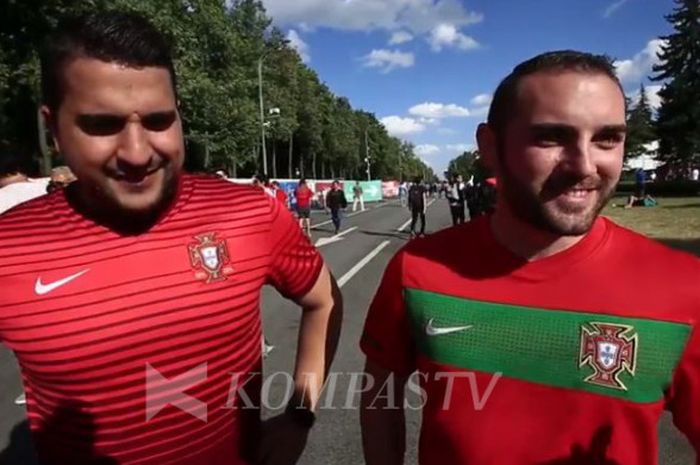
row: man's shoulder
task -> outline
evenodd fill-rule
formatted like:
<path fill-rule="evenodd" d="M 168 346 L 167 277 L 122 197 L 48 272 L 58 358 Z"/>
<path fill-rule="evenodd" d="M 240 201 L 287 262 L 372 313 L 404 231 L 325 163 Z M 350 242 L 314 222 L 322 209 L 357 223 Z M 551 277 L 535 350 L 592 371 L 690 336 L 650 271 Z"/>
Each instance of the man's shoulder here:
<path fill-rule="evenodd" d="M 621 262 L 630 269 L 630 273 L 641 272 L 653 272 L 656 276 L 666 277 L 671 280 L 681 276 L 691 276 L 695 279 L 700 278 L 700 258 L 682 249 L 692 247 L 693 239 L 684 240 L 678 239 L 651 238 L 620 225 L 608 218 L 603 218 L 611 232 L 610 250 L 621 255 Z"/>
<path fill-rule="evenodd" d="M 441 263 L 446 260 L 458 260 L 457 254 L 461 257 L 470 255 L 471 250 L 479 247 L 480 239 L 488 225 L 488 217 L 480 217 L 472 221 L 459 225 L 447 228 L 420 238 L 410 241 L 399 253 L 406 259 L 416 257 L 427 263 Z"/>
<path fill-rule="evenodd" d="M 198 198 L 206 197 L 213 201 L 222 200 L 241 201 L 245 202 L 247 200 L 254 201 L 256 200 L 261 201 L 273 197 L 269 195 L 263 190 L 255 187 L 249 184 L 244 184 L 210 175 L 188 174 L 185 177 L 185 183 L 193 186 L 193 197 Z M 232 206 L 239 204 L 236 201 Z"/>

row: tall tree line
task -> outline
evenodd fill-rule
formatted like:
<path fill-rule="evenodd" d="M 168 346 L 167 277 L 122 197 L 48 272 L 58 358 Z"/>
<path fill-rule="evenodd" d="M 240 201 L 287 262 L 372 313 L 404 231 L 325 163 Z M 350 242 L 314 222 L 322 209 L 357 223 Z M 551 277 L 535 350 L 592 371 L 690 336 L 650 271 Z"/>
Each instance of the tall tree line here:
<path fill-rule="evenodd" d="M 0 154 L 13 152 L 37 160 L 44 172 L 59 161 L 53 152 L 42 158 L 45 135 L 38 120 L 40 96 L 38 51 L 45 37 L 63 16 L 82 12 L 115 9 L 135 11 L 143 14 L 171 39 L 178 78 L 178 96 L 183 118 L 188 154 L 188 167 L 192 170 L 223 169 L 233 176 L 250 176 L 263 170 L 261 122 L 265 125 L 268 175 L 275 177 L 325 177 L 366 178 L 368 159 L 372 179 L 407 179 L 418 175 L 433 177 L 433 171 L 416 156 L 412 145 L 391 137 L 373 114 L 352 107 L 348 99 L 334 94 L 289 44 L 282 31 L 273 26 L 260 0 L 82 0 L 5 0 L 0 7 Z M 263 122 L 259 104 L 259 70 L 262 70 Z"/>

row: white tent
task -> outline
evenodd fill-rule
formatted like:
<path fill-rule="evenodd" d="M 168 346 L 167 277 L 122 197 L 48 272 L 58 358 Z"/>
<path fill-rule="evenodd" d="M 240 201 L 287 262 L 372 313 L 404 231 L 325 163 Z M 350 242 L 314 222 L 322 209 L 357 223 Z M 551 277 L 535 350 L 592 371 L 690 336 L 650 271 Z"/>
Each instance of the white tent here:
<path fill-rule="evenodd" d="M 658 151 L 659 145 L 658 141 L 654 141 L 644 146 L 646 153 L 636 157 L 628 159 L 625 163 L 625 169 L 635 170 L 640 168 L 644 170 L 652 170 L 656 169 L 664 163 L 655 159 Z"/>

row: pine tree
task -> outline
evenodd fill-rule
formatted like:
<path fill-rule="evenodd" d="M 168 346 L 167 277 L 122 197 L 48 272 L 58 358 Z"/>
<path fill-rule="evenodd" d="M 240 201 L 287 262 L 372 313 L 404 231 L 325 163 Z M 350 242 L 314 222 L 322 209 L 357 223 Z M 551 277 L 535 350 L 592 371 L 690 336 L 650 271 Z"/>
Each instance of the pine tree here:
<path fill-rule="evenodd" d="M 627 120 L 627 135 L 625 145 L 625 156 L 630 158 L 642 155 L 647 152 L 645 146 L 656 139 L 652 111 L 646 94 L 646 90 L 642 82 L 640 86 L 640 95 L 639 100 L 634 107 L 629 110 Z"/>
<path fill-rule="evenodd" d="M 674 26 L 675 32 L 660 38 L 666 42 L 659 54 L 660 64 L 655 66 L 653 80 L 666 82 L 659 94 L 662 100 L 662 104 L 659 110 L 656 126 L 660 144 L 659 153 L 661 159 L 673 162 L 691 162 L 700 158 L 700 82 L 700 0 L 676 0 L 676 9 L 665 18 Z"/>

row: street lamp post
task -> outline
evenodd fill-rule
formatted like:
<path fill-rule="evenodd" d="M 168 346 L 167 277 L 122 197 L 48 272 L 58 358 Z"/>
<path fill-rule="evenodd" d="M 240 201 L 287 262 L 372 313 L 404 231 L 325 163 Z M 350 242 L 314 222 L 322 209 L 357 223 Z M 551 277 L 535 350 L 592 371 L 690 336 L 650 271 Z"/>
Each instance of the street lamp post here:
<path fill-rule="evenodd" d="M 367 176 L 367 180 L 371 182 L 371 172 L 370 170 L 371 158 L 369 154 L 368 135 L 368 133 L 366 129 L 365 132 L 365 144 L 366 154 L 365 161 L 367 165 L 367 170 L 366 168 Z"/>
<path fill-rule="evenodd" d="M 261 135 L 261 139 L 263 162 L 263 174 L 267 177 L 267 155 L 266 151 L 265 128 L 264 107 L 263 96 L 263 92 L 262 69 L 263 61 L 266 55 L 262 55 L 258 61 L 258 69 L 259 99 L 260 115 Z"/>

